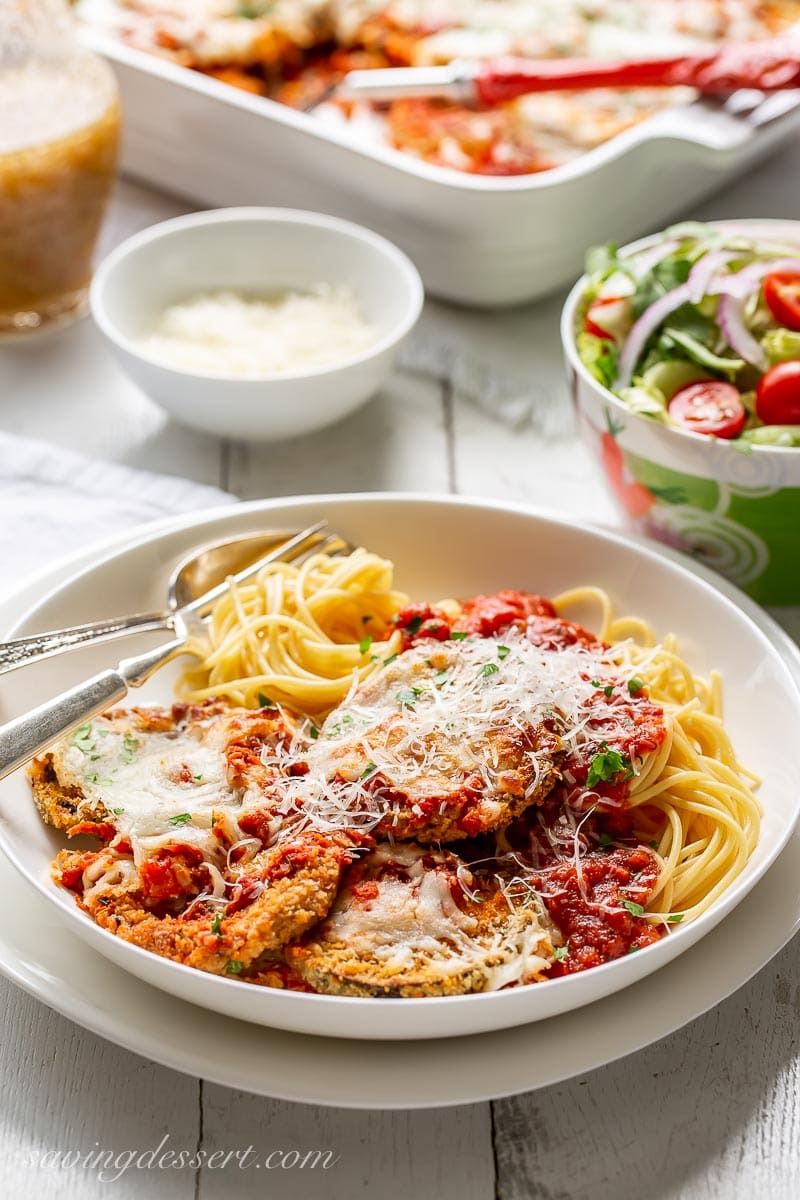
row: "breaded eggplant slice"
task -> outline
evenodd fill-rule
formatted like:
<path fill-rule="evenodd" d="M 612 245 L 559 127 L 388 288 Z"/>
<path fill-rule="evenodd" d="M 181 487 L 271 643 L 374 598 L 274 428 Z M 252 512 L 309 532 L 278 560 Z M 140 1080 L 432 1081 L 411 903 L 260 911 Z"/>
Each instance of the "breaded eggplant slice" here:
<path fill-rule="evenodd" d="M 506 825 L 529 806 L 543 801 L 560 777 L 558 763 L 562 755 L 557 713 L 526 704 L 525 680 L 519 681 L 526 660 L 495 640 L 479 638 L 444 644 L 431 641 L 406 651 L 362 683 L 345 703 L 331 713 L 308 755 L 309 775 L 303 785 L 312 792 L 311 801 L 350 803 L 353 809 L 380 814 L 374 834 L 428 843 L 452 841 L 485 833 Z"/>
<path fill-rule="evenodd" d="M 224 856 L 229 845 L 243 837 L 237 819 L 246 812 L 258 812 L 260 833 L 276 835 L 280 820 L 270 830 L 271 806 L 276 800 L 275 786 L 284 774 L 278 754 L 291 735 L 275 710 L 245 710 L 219 700 L 197 705 L 175 704 L 171 709 L 151 708 L 116 709 L 86 723 L 31 765 L 30 774 L 36 804 L 46 822 L 68 831 L 88 822 L 106 823 L 137 847 L 137 861 L 177 838 L 198 847 L 212 862 Z"/>
<path fill-rule="evenodd" d="M 443 996 L 479 992 L 540 979 L 554 957 L 551 930 L 543 910 L 532 904 L 516 904 L 507 898 L 496 879 L 488 875 L 481 878 L 453 853 L 407 844 L 383 845 L 353 865 L 345 875 L 341 890 L 328 917 L 299 942 L 286 947 L 284 955 L 289 966 L 315 990 L 329 994 L 381 997 Z"/>
<path fill-rule="evenodd" d="M 263 955 L 277 953 L 289 940 L 298 938 L 328 912 L 339 889 L 343 873 L 358 852 L 358 844 L 346 834 L 305 830 L 255 855 L 251 861 L 231 868 L 225 897 L 215 901 L 202 893 L 179 913 L 153 911 L 134 864 L 109 848 L 94 854 L 63 850 L 56 859 L 55 879 L 76 892 L 81 907 L 101 926 L 127 941 L 179 963 L 213 973 L 239 975 Z"/>

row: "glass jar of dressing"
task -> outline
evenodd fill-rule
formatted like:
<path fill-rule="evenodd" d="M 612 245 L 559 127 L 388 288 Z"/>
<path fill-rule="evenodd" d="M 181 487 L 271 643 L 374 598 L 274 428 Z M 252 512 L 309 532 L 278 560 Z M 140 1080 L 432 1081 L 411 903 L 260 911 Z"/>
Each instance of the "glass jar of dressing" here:
<path fill-rule="evenodd" d="M 84 314 L 94 246 L 116 171 L 120 115 L 116 79 L 106 63 L 77 44 L 66 0 L 0 0 L 0 336 L 17 336 L 67 321 Z"/>

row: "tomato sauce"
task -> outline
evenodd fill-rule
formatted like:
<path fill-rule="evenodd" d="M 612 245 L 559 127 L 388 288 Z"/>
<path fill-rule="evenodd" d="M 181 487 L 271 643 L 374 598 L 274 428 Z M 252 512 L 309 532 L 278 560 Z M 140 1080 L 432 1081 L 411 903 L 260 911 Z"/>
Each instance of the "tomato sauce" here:
<path fill-rule="evenodd" d="M 145 902 L 148 907 L 153 907 L 169 901 L 196 895 L 203 889 L 208 880 L 208 872 L 204 864 L 203 855 L 197 848 L 186 844 L 178 846 L 163 847 L 151 858 L 142 863 L 139 869 Z"/>
<path fill-rule="evenodd" d="M 59 873 L 60 882 L 66 888 L 80 894 L 83 890 L 83 872 L 101 857 L 97 852 L 88 852 L 73 858 L 69 866 L 62 866 Z"/>
<path fill-rule="evenodd" d="M 450 640 L 451 624 L 445 613 L 425 603 L 413 603 L 402 609 L 395 618 L 395 626 L 402 634 L 401 650 L 405 651 L 423 639 L 430 638 L 442 642 Z M 389 637 L 392 631 L 388 629 L 385 636 Z"/>
<path fill-rule="evenodd" d="M 114 838 L 117 832 L 115 826 L 108 822 L 83 821 L 71 827 L 66 835 L 70 838 L 81 835 L 85 835 L 97 838 L 100 842 L 108 843 Z"/>
<path fill-rule="evenodd" d="M 565 952 L 550 968 L 550 977 L 574 973 L 612 960 L 659 940 L 662 932 L 648 923 L 638 910 L 646 903 L 658 878 L 658 864 L 654 856 L 644 848 L 617 847 L 607 851 L 593 851 L 580 859 L 580 879 L 574 861 L 554 859 L 531 877 L 530 882 L 540 893 L 551 918 L 564 936 Z"/>
<path fill-rule="evenodd" d="M 525 630 L 530 618 L 542 618 L 557 619 L 555 610 L 551 602 L 535 594 L 514 590 L 503 590 L 492 595 L 479 595 L 464 603 L 461 613 L 453 623 L 453 629 L 488 638 L 503 629 L 514 627 Z"/>

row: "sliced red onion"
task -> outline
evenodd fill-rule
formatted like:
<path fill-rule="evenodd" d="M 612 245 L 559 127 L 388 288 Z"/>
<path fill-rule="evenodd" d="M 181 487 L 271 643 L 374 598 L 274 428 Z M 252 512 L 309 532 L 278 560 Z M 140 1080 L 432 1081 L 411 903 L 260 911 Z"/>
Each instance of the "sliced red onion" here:
<path fill-rule="evenodd" d="M 676 239 L 671 239 L 666 241 L 660 242 L 641 251 L 634 255 L 630 261 L 637 275 L 644 275 L 661 261 L 679 248 L 681 243 Z"/>
<path fill-rule="evenodd" d="M 718 270 L 737 257 L 737 252 L 729 250 L 720 249 L 706 253 L 693 265 L 688 278 L 689 293 L 690 303 L 697 305 L 708 294 L 710 285 Z"/>
<path fill-rule="evenodd" d="M 710 281 L 706 290 L 706 294 L 711 296 L 730 295 L 744 300 L 751 294 L 754 288 L 754 281 L 740 278 L 742 273 L 737 273 L 724 273 L 714 276 Z"/>
<path fill-rule="evenodd" d="M 740 279 L 747 282 L 749 286 L 749 292 L 753 291 L 755 286 L 768 274 L 775 271 L 793 271 L 800 272 L 800 258 L 775 258 L 752 263 L 735 274 Z"/>
<path fill-rule="evenodd" d="M 746 327 L 744 316 L 744 299 L 726 293 L 720 299 L 717 312 L 717 319 L 723 334 L 730 346 L 740 358 L 763 371 L 768 368 L 768 360 L 761 346 Z"/>
<path fill-rule="evenodd" d="M 689 286 L 687 282 L 660 298 L 647 308 L 633 325 L 623 345 L 618 364 L 618 374 L 613 386 L 617 390 L 627 387 L 631 381 L 636 364 L 648 339 L 670 314 L 689 300 Z"/>

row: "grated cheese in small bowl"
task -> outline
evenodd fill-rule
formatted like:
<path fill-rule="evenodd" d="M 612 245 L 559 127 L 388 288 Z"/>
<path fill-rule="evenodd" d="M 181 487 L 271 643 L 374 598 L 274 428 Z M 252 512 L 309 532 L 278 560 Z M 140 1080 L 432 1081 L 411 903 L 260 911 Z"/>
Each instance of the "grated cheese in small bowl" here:
<path fill-rule="evenodd" d="M 250 378 L 293 374 L 339 364 L 359 355 L 377 342 L 380 332 L 363 318 L 355 293 L 349 286 L 320 283 L 303 292 L 289 290 L 258 296 L 226 290 L 200 293 L 163 310 L 153 330 L 138 343 L 142 353 L 168 367 L 208 376 Z"/>

